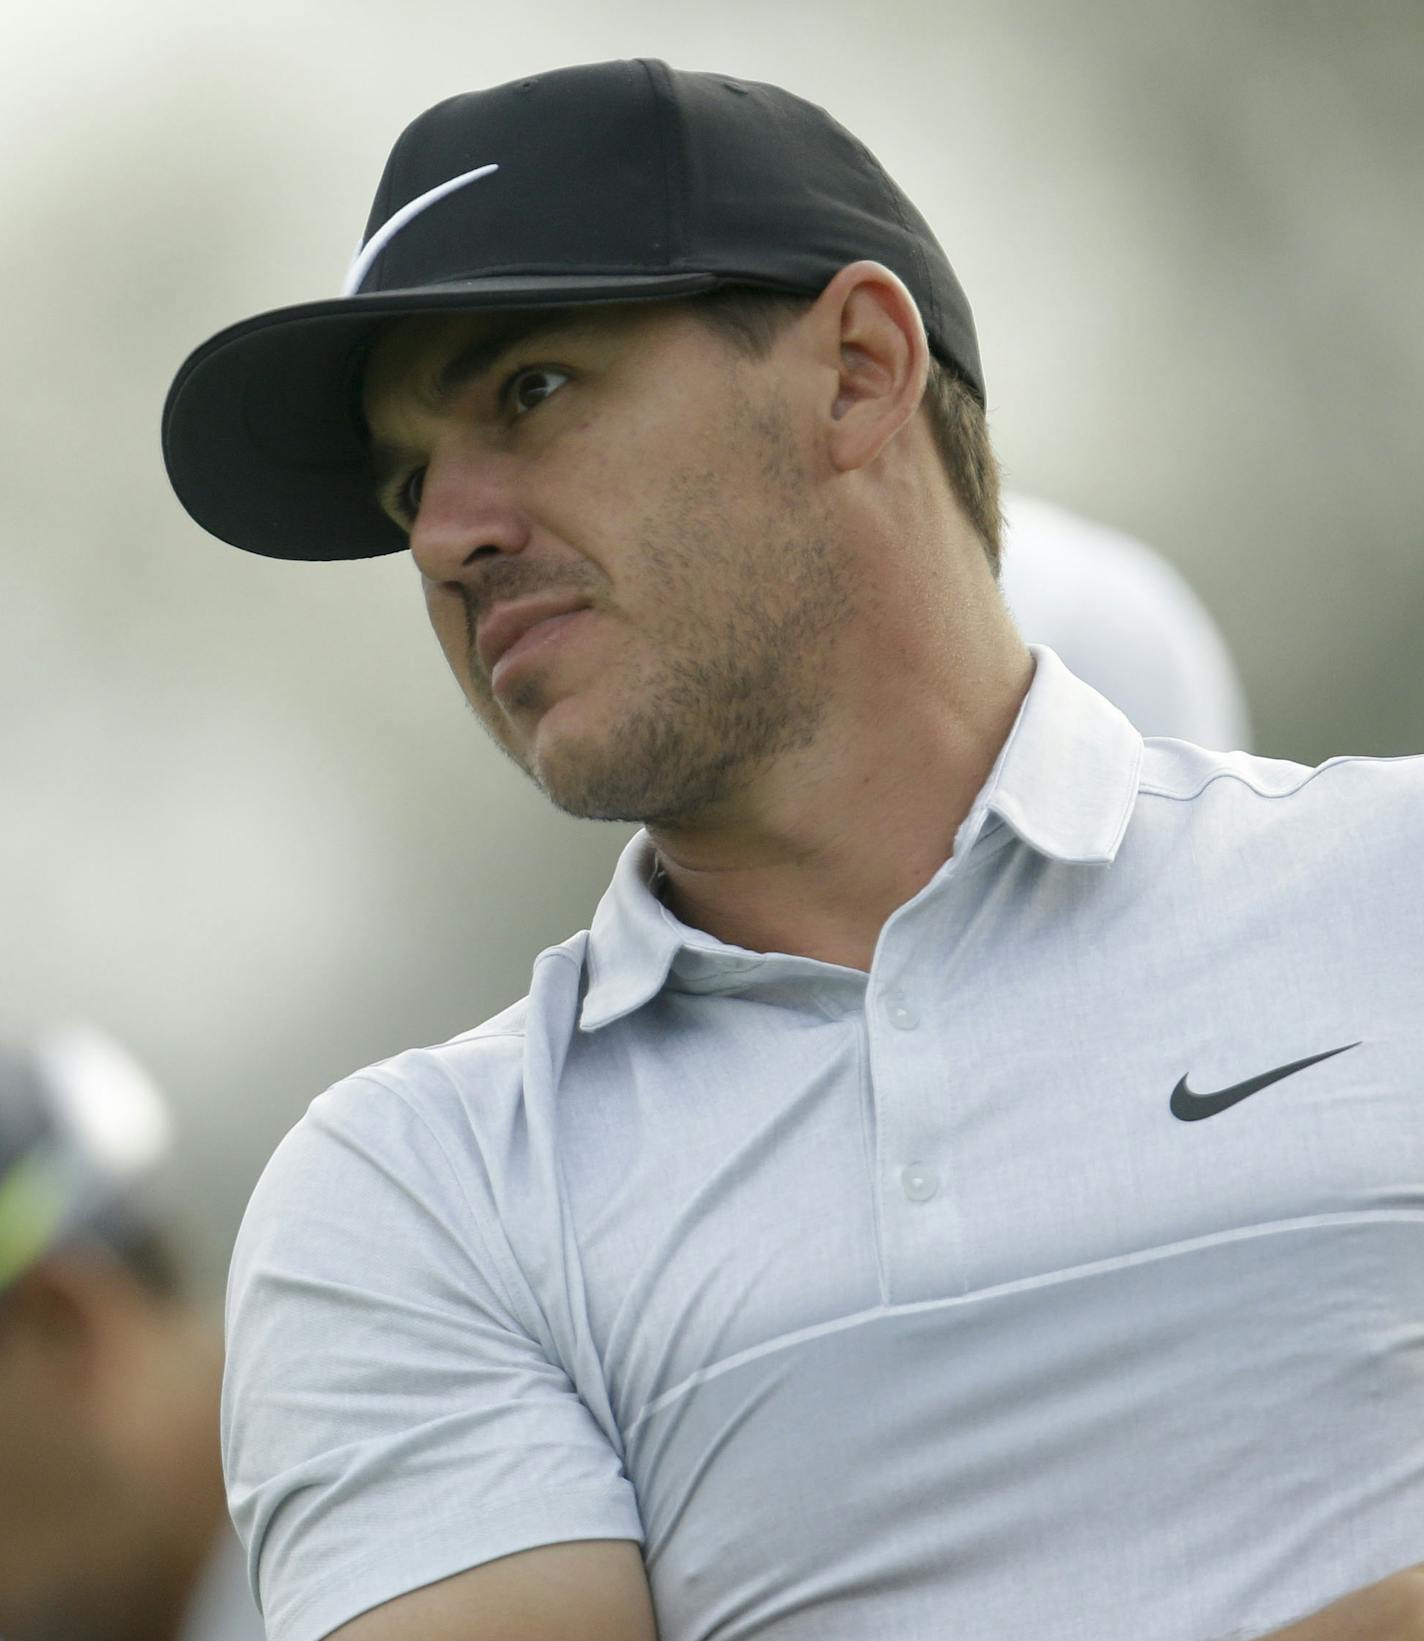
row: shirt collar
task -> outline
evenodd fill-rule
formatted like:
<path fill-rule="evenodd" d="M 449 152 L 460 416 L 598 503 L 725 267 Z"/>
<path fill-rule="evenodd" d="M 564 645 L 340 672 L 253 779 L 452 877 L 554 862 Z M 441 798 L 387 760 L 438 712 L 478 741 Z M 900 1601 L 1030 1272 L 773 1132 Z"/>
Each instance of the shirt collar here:
<path fill-rule="evenodd" d="M 1072 672 L 1049 646 L 1028 644 L 1036 666 L 1021 708 L 988 776 L 957 834 L 953 858 L 963 858 L 985 834 L 988 815 L 998 814 L 1029 847 L 1060 863 L 1109 863 L 1115 858 L 1133 811 L 1143 753 L 1143 738 L 1117 707 Z M 717 973 L 743 978 L 769 961 L 679 923 L 655 893 L 656 855 L 646 831 L 639 831 L 624 849 L 593 920 L 585 958 L 588 982 L 580 1017 L 581 1028 L 591 1032 L 636 1010 L 662 990 L 676 961 L 687 977 L 704 976 L 703 990 Z"/>
<path fill-rule="evenodd" d="M 653 885 L 659 866 L 647 830 L 639 830 L 621 852 L 611 881 L 596 909 L 585 951 L 586 990 L 580 1014 L 580 1027 L 592 1031 L 636 1010 L 662 989 L 672 964 L 684 943 L 698 941 L 720 944 L 678 922 L 659 899 Z"/>
<path fill-rule="evenodd" d="M 1045 856 L 1066 863 L 1109 863 L 1115 858 L 1129 823 L 1138 792 L 1144 738 L 1117 707 L 1070 671 L 1051 647 L 1028 644 L 1035 661 L 1034 676 L 1014 724 L 969 815 L 991 811 L 1002 817 L 1023 841 Z"/>

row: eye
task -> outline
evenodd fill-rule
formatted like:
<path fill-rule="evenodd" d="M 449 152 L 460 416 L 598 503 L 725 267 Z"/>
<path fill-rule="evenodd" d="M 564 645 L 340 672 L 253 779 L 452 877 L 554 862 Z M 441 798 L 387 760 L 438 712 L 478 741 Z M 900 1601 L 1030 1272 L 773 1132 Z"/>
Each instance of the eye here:
<path fill-rule="evenodd" d="M 551 366 L 524 367 L 511 375 L 505 383 L 502 395 L 506 407 L 517 417 L 534 408 L 570 378 L 568 374 Z"/>
<path fill-rule="evenodd" d="M 396 509 L 407 522 L 414 521 L 419 509 L 426 468 L 421 467 L 413 470 L 410 474 L 398 487 L 393 498 Z"/>

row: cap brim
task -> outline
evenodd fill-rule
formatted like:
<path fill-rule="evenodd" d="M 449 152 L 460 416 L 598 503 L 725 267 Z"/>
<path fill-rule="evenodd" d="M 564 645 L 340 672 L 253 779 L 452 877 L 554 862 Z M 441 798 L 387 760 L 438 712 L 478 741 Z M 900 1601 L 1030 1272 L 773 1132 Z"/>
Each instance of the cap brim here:
<path fill-rule="evenodd" d="M 330 299 L 269 311 L 226 328 L 195 350 L 182 365 L 166 397 L 162 425 L 164 459 L 174 490 L 194 521 L 224 542 L 265 556 L 314 561 L 371 557 L 403 550 L 408 540 L 376 504 L 359 403 L 359 371 L 372 334 L 391 318 L 436 312 L 545 308 L 673 299 L 707 292 L 725 281 L 713 273 L 659 275 L 512 276 Z"/>

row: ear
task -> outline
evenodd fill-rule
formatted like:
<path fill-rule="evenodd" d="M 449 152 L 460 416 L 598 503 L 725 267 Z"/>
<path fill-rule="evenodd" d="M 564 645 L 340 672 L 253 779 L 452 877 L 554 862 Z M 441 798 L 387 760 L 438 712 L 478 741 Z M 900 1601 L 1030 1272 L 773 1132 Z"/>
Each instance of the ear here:
<path fill-rule="evenodd" d="M 900 279 L 882 264 L 863 260 L 842 268 L 821 293 L 810 314 L 825 347 L 837 349 L 834 399 L 829 406 L 826 434 L 832 464 L 843 473 L 864 467 L 874 460 L 919 408 L 928 376 L 929 350 L 923 323 L 913 297 Z"/>

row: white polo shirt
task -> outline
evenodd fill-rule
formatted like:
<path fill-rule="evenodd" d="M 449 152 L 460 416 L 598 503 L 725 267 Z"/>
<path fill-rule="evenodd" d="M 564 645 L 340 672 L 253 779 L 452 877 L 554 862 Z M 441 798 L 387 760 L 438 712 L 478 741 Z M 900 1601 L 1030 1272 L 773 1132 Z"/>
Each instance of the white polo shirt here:
<path fill-rule="evenodd" d="M 653 860 L 640 833 L 585 932 L 539 956 L 526 999 L 465 1036 L 358 1072 L 320 1097 L 276 1150 L 249 1204 L 232 1265 L 222 1437 L 231 1501 L 272 1641 L 315 1641 L 372 1604 L 493 1558 L 562 1539 L 628 1538 L 641 1542 L 663 1641 L 1214 1641 L 1261 1634 L 1424 1555 L 1424 758 L 1336 757 L 1318 768 L 1140 737 L 1120 712 L 1035 644 L 1036 674 L 1014 726 L 941 871 L 883 926 L 871 973 L 729 947 L 678 923 L 648 888 Z"/>

